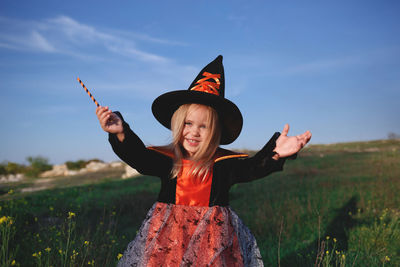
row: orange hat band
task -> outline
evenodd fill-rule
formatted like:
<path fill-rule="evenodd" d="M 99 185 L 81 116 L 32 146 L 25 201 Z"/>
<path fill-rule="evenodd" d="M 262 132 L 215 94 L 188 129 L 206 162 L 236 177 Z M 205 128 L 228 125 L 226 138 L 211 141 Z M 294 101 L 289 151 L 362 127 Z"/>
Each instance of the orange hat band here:
<path fill-rule="evenodd" d="M 199 91 L 207 93 L 210 93 L 219 96 L 220 94 L 219 90 L 220 88 L 220 74 L 214 74 L 207 72 L 203 72 L 205 73 L 201 74 L 205 77 L 197 81 L 195 86 L 190 89 L 190 90 Z M 216 82 L 208 81 L 211 79 L 215 81 Z"/>

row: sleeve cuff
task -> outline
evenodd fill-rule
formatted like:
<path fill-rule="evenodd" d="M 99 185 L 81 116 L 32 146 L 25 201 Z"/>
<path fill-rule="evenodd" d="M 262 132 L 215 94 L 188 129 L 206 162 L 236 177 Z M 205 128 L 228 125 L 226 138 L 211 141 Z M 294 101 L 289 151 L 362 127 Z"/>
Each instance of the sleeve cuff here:
<path fill-rule="evenodd" d="M 109 138 L 108 138 L 110 143 L 113 144 L 123 144 L 126 140 L 126 138 L 129 132 L 131 131 L 130 128 L 129 124 L 125 122 L 125 121 L 122 115 L 119 111 L 115 111 L 114 113 L 121 118 L 123 127 L 123 131 L 125 135 L 125 137 L 124 141 L 121 142 L 117 137 L 117 135 L 112 133 L 109 133 Z"/>

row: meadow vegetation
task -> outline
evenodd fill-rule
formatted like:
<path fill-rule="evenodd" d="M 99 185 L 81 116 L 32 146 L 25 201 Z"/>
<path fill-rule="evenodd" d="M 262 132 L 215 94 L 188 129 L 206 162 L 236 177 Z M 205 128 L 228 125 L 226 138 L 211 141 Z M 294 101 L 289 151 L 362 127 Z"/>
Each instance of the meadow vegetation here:
<path fill-rule="evenodd" d="M 400 140 L 383 140 L 379 141 L 308 146 L 295 160 L 286 162 L 284 171 L 250 183 L 235 185 L 231 191 L 231 206 L 255 235 L 262 254 L 265 266 L 400 266 L 400 198 L 398 193 L 400 189 Z M 87 179 L 82 176 L 83 183 L 62 181 L 51 189 L 30 193 L 20 193 L 26 184 L 8 184 L 0 185 L 3 194 L 0 199 L 1 266 L 115 266 L 128 244 L 134 237 L 148 210 L 156 199 L 160 184 L 158 178 L 142 176 L 122 181 L 119 176 L 108 172 L 106 181 L 103 173 L 99 183 L 95 178 Z"/>
<path fill-rule="evenodd" d="M 22 174 L 28 177 L 37 178 L 44 172 L 52 169 L 52 165 L 48 162 L 50 161 L 45 157 L 39 156 L 30 156 L 26 158 L 28 165 L 13 162 L 5 161 L 0 163 L 0 175 L 9 175 Z M 91 159 L 89 160 L 66 161 L 65 164 L 69 170 L 78 170 L 84 168 L 91 162 L 103 162 L 98 159 Z"/>

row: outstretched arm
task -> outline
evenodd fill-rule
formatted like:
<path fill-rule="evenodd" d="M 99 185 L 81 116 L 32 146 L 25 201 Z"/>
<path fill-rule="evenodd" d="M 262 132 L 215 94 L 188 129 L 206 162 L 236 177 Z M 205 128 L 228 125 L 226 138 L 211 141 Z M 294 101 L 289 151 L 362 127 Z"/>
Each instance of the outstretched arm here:
<path fill-rule="evenodd" d="M 119 158 L 142 174 L 168 178 L 168 175 L 171 169 L 172 163 L 172 159 L 164 155 L 153 150 L 147 149 L 145 145 L 135 133 L 131 130 L 129 126 L 124 120 L 122 115 L 118 112 L 113 112 L 107 107 L 100 106 L 95 110 L 102 129 L 109 134 L 109 138 L 108 138 L 113 150 Z"/>
<path fill-rule="evenodd" d="M 298 152 L 308 143 L 312 136 L 310 131 L 307 131 L 300 135 L 294 136 L 287 136 L 289 129 L 289 125 L 285 124 L 284 128 L 281 134 L 277 140 L 276 141 L 276 146 L 274 150 L 273 151 L 277 153 L 273 158 L 276 159 L 287 157 L 291 156 Z"/>
<path fill-rule="evenodd" d="M 101 127 L 104 131 L 112 134 L 116 134 L 116 135 L 120 142 L 122 142 L 125 138 L 125 136 L 122 121 L 120 117 L 116 114 L 111 111 L 108 107 L 98 106 L 96 110 L 96 114 L 100 123 Z"/>

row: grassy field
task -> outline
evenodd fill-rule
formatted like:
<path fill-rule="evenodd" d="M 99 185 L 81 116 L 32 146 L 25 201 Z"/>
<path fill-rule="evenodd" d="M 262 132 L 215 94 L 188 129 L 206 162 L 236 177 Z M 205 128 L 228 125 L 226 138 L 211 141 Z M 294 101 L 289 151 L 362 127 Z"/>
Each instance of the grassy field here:
<path fill-rule="evenodd" d="M 266 266 L 400 266 L 400 140 L 383 140 L 370 142 L 309 146 L 299 156 L 297 160 L 287 162 L 284 171 L 247 184 L 235 185 L 231 192 L 231 205 L 256 237 Z M 69 179 L 56 178 L 40 183 L 35 179 L 18 184 L 0 184 L 0 196 L 1 257 L 0 266 L 114 266 L 128 244 L 134 237 L 145 215 L 156 199 L 160 185 L 158 179 L 153 177 L 140 177 L 124 180 L 119 179 L 121 169 L 95 176 Z"/>

